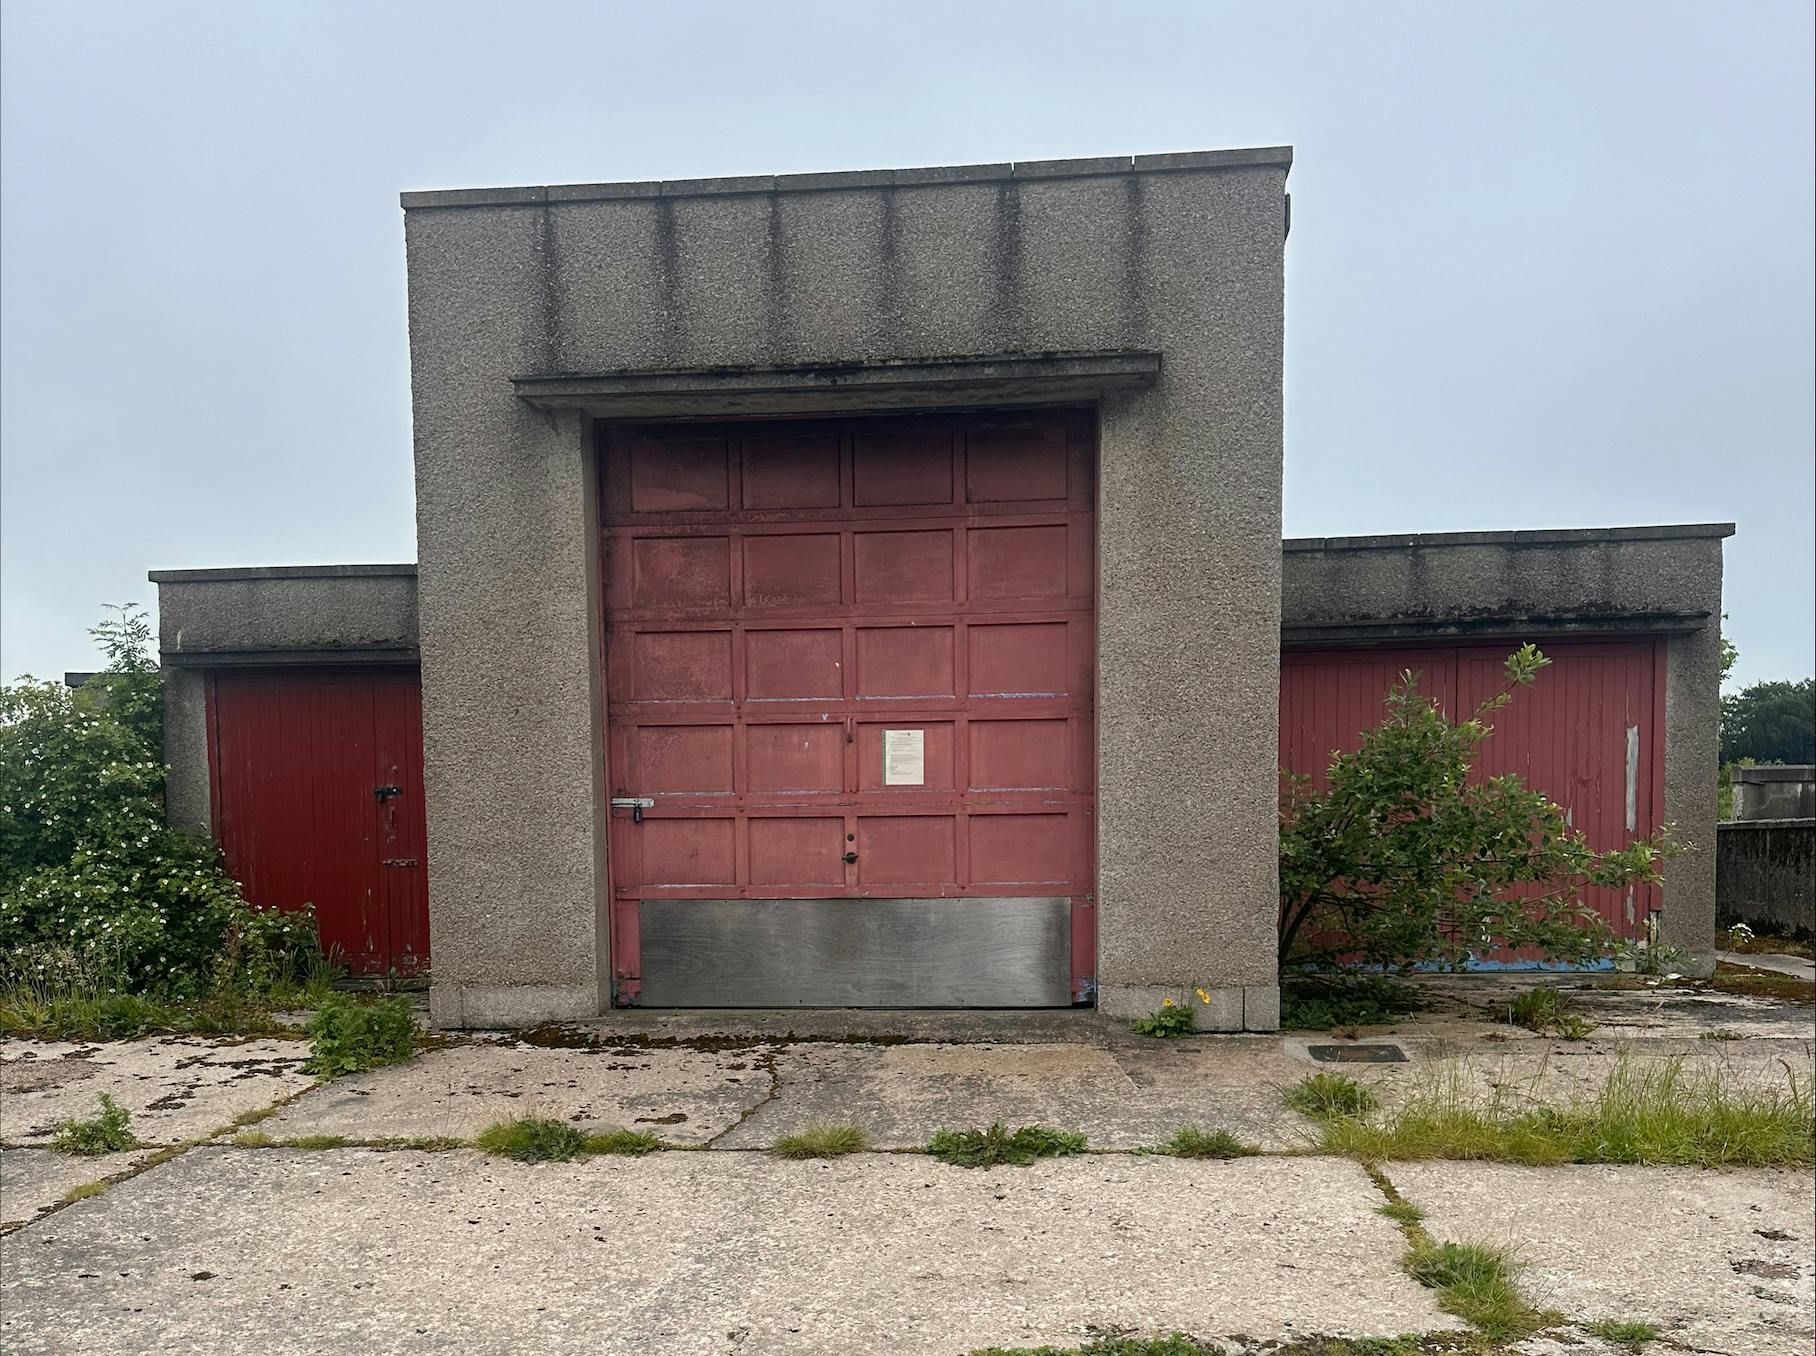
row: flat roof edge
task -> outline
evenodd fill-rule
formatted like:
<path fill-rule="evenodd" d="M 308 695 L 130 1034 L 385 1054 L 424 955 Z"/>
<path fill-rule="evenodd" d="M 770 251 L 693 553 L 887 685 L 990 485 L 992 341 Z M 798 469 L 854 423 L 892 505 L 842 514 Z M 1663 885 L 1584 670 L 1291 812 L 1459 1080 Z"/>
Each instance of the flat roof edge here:
<path fill-rule="evenodd" d="M 836 191 L 885 188 L 1272 167 L 1290 171 L 1294 155 L 1291 145 L 1060 160 L 655 181 L 403 191 L 399 199 L 404 210 L 473 207 L 538 205 L 565 202 Z"/>
<path fill-rule="evenodd" d="M 282 566 L 229 567 L 221 568 L 153 570 L 147 572 L 148 580 L 155 583 L 224 582 L 247 580 L 312 578 L 413 577 L 418 573 L 416 563 L 386 563 L 382 564 L 329 564 Z"/>
<path fill-rule="evenodd" d="M 1298 553 L 1339 550 L 1402 549 L 1488 545 L 1521 546 L 1563 545 L 1587 545 L 1597 543 L 1681 539 L 1723 539 L 1736 535 L 1735 523 L 1708 523 L 1624 526 L 1592 528 L 1423 533 L 1334 537 L 1290 538 L 1283 540 L 1283 552 Z"/>

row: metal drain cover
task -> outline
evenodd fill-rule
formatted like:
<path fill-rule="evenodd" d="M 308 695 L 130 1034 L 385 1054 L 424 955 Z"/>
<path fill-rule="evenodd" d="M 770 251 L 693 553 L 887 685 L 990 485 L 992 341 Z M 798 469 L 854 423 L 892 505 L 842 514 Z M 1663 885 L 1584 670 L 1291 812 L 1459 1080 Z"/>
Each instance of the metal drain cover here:
<path fill-rule="evenodd" d="M 1407 1062 L 1407 1055 L 1395 1044 L 1324 1044 L 1308 1046 L 1308 1052 L 1313 1060 L 1321 1062 L 1344 1063 L 1372 1063 Z"/>

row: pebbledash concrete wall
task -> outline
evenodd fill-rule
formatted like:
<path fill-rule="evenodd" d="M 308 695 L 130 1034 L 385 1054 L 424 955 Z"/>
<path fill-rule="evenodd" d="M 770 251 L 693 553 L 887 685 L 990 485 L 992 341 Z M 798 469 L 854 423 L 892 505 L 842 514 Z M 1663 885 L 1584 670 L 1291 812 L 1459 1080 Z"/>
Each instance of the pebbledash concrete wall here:
<path fill-rule="evenodd" d="M 1099 1001 L 1110 1014 L 1130 1014 L 1200 984 L 1217 991 L 1211 1024 L 1228 1030 L 1277 1026 L 1275 798 L 1282 446 L 1283 267 L 1288 149 L 739 179 L 405 194 L 416 472 L 435 1021 L 472 1027 L 592 1015 L 609 1002 L 592 446 L 587 409 L 543 409 L 520 397 L 544 377 L 606 392 L 645 377 L 669 392 L 734 384 L 821 385 L 847 410 L 872 369 L 952 358 L 1027 360 L 1060 354 L 1159 354 L 1159 376 L 1146 389 L 1104 391 L 1100 405 Z M 1008 380 L 955 402 L 1010 398 Z"/>
<path fill-rule="evenodd" d="M 1684 851 L 1665 863 L 1660 938 L 1671 945 L 1706 954 L 1714 946 L 1722 542 L 1735 531 L 1732 523 L 1623 528 L 1302 539 L 1286 541 L 1282 604 L 1286 645 L 1347 645 L 1415 639 L 1637 633 L 1663 634 L 1667 638 L 1663 816 Z"/>
<path fill-rule="evenodd" d="M 212 830 L 205 687 L 207 670 L 251 666 L 416 663 L 418 627 L 415 564 L 381 564 L 150 571 L 148 578 L 158 585 L 160 658 L 164 673 L 167 818 L 175 826 L 204 835 Z"/>

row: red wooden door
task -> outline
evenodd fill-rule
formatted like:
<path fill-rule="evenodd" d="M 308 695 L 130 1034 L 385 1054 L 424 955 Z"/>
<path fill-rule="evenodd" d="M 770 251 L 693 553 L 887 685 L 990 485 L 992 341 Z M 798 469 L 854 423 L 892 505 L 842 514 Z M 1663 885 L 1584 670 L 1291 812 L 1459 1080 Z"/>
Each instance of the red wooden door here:
<path fill-rule="evenodd" d="M 1518 773 L 1527 784 L 1549 795 L 1597 851 L 1617 848 L 1654 832 L 1662 821 L 1663 719 L 1659 641 L 1650 639 L 1541 643 L 1552 663 L 1489 720 L 1494 732 L 1482 747 L 1476 777 Z M 1332 752 L 1355 750 L 1364 731 L 1381 721 L 1385 693 L 1405 669 L 1420 672 L 1422 690 L 1438 699 L 1454 719 L 1468 716 L 1503 687 L 1505 658 L 1517 642 L 1419 646 L 1393 650 L 1287 651 L 1282 657 L 1280 757 L 1282 767 L 1323 783 Z M 1635 937 L 1660 902 L 1657 886 L 1628 892 L 1590 890 L 1585 897 L 1619 934 Z"/>
<path fill-rule="evenodd" d="M 419 682 L 414 671 L 217 673 L 209 684 L 209 729 L 215 833 L 231 870 L 255 905 L 291 909 L 314 905 L 324 948 L 355 974 L 418 973 L 428 968 Z"/>
<path fill-rule="evenodd" d="M 1064 896 L 1072 899 L 1074 992 L 1086 992 L 1093 967 L 1094 428 L 1088 413 L 1041 411 L 1005 415 L 933 416 L 605 429 L 600 443 L 611 795 L 655 802 L 646 809 L 612 813 L 613 963 L 621 1002 L 639 992 L 638 900 Z"/>

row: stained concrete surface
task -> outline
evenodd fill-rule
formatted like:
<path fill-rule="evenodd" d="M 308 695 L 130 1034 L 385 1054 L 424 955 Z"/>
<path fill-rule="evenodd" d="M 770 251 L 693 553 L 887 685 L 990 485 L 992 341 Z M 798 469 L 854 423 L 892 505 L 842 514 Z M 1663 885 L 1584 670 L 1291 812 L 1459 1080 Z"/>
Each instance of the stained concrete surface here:
<path fill-rule="evenodd" d="M 5 1258 L 3 1344 L 15 1356 L 79 1350 L 94 1356 L 152 1350 L 310 1352 L 325 1350 L 640 1353 L 680 1356 L 854 1352 L 955 1356 L 987 1344 L 1077 1343 L 1091 1325 L 1281 1336 L 1314 1332 L 1387 1335 L 1456 1326 L 1399 1267 L 1403 1239 L 1374 1209 L 1380 1198 L 1355 1164 L 1314 1158 L 1198 1163 L 1122 1155 L 1042 1162 L 1025 1169 L 966 1170 L 895 1154 L 800 1165 L 729 1152 L 522 1166 L 471 1155 L 203 1148 L 0 1241 Z"/>
<path fill-rule="evenodd" d="M 144 1145 L 165 1145 L 207 1135 L 229 1124 L 237 1115 L 265 1107 L 309 1087 L 314 1080 L 301 1070 L 310 1048 L 302 1041 L 264 1038 L 239 1041 L 191 1037 L 165 1037 L 139 1041 L 84 1043 L 18 1040 L 0 1041 L 0 1140 L 13 1147 L 47 1143 L 61 1120 L 91 1118 L 99 1109 L 99 1096 L 105 1092 L 130 1114 L 133 1134 Z"/>
<path fill-rule="evenodd" d="M 1522 1284 L 1531 1298 L 1581 1321 L 1642 1319 L 1656 1323 L 1683 1349 L 1743 1356 L 1806 1356 L 1816 1339 L 1816 1260 L 1816 1187 L 1809 1172 L 1706 1172 L 1687 1169 L 1592 1166 L 1525 1168 L 1497 1164 L 1390 1164 L 1387 1171 L 1398 1190 L 1428 1211 L 1426 1226 L 1439 1239 L 1514 1245 L 1526 1266 Z"/>
<path fill-rule="evenodd" d="M 70 1156 L 48 1149 L 0 1148 L 0 1229 L 15 1228 L 29 1221 L 41 1211 L 58 1203 L 73 1189 L 128 1170 L 148 1156 L 148 1151 L 136 1151 L 88 1157 Z"/>
<path fill-rule="evenodd" d="M 342 1078 L 291 1104 L 257 1128 L 277 1139 L 314 1135 L 337 1135 L 353 1139 L 432 1136 L 470 1138 L 497 1121 L 532 1115 L 570 1121 L 591 1128 L 621 1127 L 657 1132 L 669 1143 L 695 1146 L 723 1133 L 772 1092 L 769 1052 L 761 1047 L 723 1052 L 627 1046 L 568 1050 L 509 1043 L 463 1045 L 427 1052 L 407 1064 Z"/>

